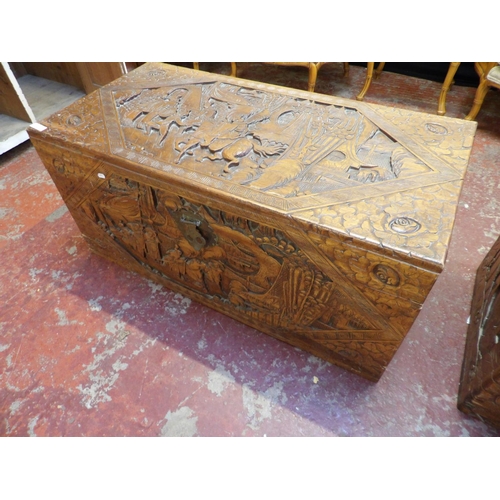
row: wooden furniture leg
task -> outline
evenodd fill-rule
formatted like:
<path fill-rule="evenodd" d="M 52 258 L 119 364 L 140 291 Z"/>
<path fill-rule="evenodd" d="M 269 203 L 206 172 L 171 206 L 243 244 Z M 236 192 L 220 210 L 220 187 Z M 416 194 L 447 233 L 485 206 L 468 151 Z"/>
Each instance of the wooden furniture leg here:
<path fill-rule="evenodd" d="M 474 67 L 479 77 L 480 83 L 478 87 L 474 98 L 473 105 L 471 110 L 465 119 L 471 121 L 475 119 L 482 105 L 490 86 L 500 88 L 500 86 L 494 80 L 490 81 L 488 75 L 492 69 L 499 65 L 497 62 L 475 62 Z"/>
<path fill-rule="evenodd" d="M 471 121 L 475 119 L 481 107 L 489 88 L 489 84 L 486 80 L 482 80 L 477 89 L 476 92 L 471 110 L 465 119 Z"/>
<path fill-rule="evenodd" d="M 261 64 L 268 64 L 286 66 L 295 66 L 304 67 L 308 69 L 308 92 L 314 92 L 318 73 L 320 69 L 323 65 L 327 64 L 327 62 L 264 62 Z M 348 61 L 343 63 L 344 76 L 348 76 L 349 72 L 349 65 Z M 231 76 L 236 76 L 236 63 L 231 63 L 232 71 Z"/>
<path fill-rule="evenodd" d="M 445 115 L 446 111 L 445 105 L 447 93 L 449 89 L 453 83 L 455 75 L 461 62 L 451 62 L 446 76 L 442 87 L 438 103 L 438 109 L 437 114 L 441 116 Z"/>
<path fill-rule="evenodd" d="M 316 63 L 309 63 L 309 75 L 308 90 L 313 92 L 315 88 L 316 78 L 317 80 L 317 74 L 320 69 L 327 62 L 318 62 Z M 344 61 L 343 65 L 344 77 L 347 77 L 349 74 L 349 63 Z M 311 67 L 314 66 L 314 68 Z"/>
<path fill-rule="evenodd" d="M 384 68 L 385 64 L 385 62 L 380 62 L 376 70 L 375 71 L 375 79 L 379 77 Z"/>
<path fill-rule="evenodd" d="M 371 82 L 373 75 L 374 66 L 374 62 L 368 62 L 367 65 L 367 72 L 365 81 L 364 86 L 361 92 L 357 95 L 356 99 L 360 101 L 363 100 L 364 97 L 371 83 Z"/>
<path fill-rule="evenodd" d="M 308 91 L 313 92 L 314 92 L 316 80 L 317 78 L 317 71 L 318 69 L 315 63 L 309 63 L 309 72 L 308 87 Z"/>

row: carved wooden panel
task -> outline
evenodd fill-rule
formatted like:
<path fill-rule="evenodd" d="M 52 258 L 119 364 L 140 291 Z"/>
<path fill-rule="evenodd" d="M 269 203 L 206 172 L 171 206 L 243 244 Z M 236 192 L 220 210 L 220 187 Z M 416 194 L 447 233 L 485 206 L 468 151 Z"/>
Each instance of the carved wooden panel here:
<path fill-rule="evenodd" d="M 500 238 L 492 248 L 479 268 L 477 273 L 471 309 L 470 323 L 468 329 L 458 399 L 458 408 L 465 413 L 470 414 L 486 421 L 495 426 L 500 428 L 500 256 Z"/>
<path fill-rule="evenodd" d="M 44 121 L 47 131 L 31 131 L 31 138 L 91 248 L 125 266 L 142 273 L 265 332 L 373 380 L 378 380 L 413 322 L 444 263 L 462 181 L 476 126 L 472 123 L 375 106 L 159 64 L 146 64 Z"/>

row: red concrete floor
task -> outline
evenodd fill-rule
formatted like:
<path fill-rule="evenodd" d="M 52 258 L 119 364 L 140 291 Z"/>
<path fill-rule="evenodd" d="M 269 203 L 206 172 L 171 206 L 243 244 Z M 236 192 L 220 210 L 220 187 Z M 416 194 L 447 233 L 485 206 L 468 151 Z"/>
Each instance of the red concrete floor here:
<path fill-rule="evenodd" d="M 491 91 L 478 117 L 479 125 L 461 198 L 447 263 L 415 323 L 381 380 L 376 385 L 254 330 L 91 254 L 32 146 L 27 143 L 0 157 L 0 436 L 499 436 L 500 431 L 462 414 L 455 408 L 475 271 L 500 232 L 500 164 L 500 93 Z M 385 72 L 371 87 L 364 101 L 435 114 L 441 84 Z M 316 91 L 353 99 L 362 87 L 365 69 L 352 66 L 349 78 L 342 77 L 342 64 L 331 64 L 320 70 Z M 307 89 L 307 71 L 303 68 L 275 67 L 243 63 L 239 65 L 239 77 Z M 447 116 L 463 118 L 471 106 L 475 89 L 455 86 L 448 95 Z M 216 65 L 202 64 L 202 69 L 229 73 L 229 63 Z"/>

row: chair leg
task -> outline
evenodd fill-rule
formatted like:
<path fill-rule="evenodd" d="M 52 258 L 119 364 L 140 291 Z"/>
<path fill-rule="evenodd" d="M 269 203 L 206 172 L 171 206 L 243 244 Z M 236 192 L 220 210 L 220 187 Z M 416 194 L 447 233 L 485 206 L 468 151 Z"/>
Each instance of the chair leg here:
<path fill-rule="evenodd" d="M 361 92 L 357 95 L 356 99 L 360 101 L 362 101 L 371 83 L 372 77 L 373 76 L 374 64 L 373 62 L 368 62 L 367 65 L 367 71 L 364 86 Z"/>
<path fill-rule="evenodd" d="M 315 64 L 310 62 L 309 67 L 309 74 L 308 87 L 308 91 L 313 92 L 314 92 L 316 80 L 317 78 L 317 68 Z"/>
<path fill-rule="evenodd" d="M 375 71 L 375 79 L 379 77 L 383 70 L 385 65 L 385 62 L 379 62 L 379 64 L 376 70 Z"/>
<path fill-rule="evenodd" d="M 485 97 L 489 88 L 489 84 L 487 80 L 482 80 L 476 91 L 476 92 L 471 110 L 465 119 L 471 121 L 475 119 L 481 107 Z"/>
<path fill-rule="evenodd" d="M 460 64 L 459 62 L 451 62 L 446 76 L 444 81 L 442 87 L 440 95 L 438 102 L 438 107 L 437 114 L 441 116 L 445 115 L 446 111 L 446 107 L 445 106 L 447 93 L 453 83 L 455 75 L 457 71 Z"/>
<path fill-rule="evenodd" d="M 348 77 L 349 75 L 349 71 L 350 69 L 348 61 L 343 63 L 344 77 Z"/>

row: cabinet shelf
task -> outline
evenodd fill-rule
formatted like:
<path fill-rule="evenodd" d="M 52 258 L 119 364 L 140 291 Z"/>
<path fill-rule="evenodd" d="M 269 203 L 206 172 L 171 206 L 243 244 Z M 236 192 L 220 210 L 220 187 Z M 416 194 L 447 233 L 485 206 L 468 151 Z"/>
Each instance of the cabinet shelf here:
<path fill-rule="evenodd" d="M 18 82 L 28 103 L 34 114 L 37 121 L 45 118 L 65 107 L 87 94 L 83 91 L 73 86 L 31 75 L 25 75 L 18 79 Z"/>
<path fill-rule="evenodd" d="M 27 140 L 28 136 L 26 130 L 30 125 L 30 123 L 10 116 L 5 114 L 0 114 L 0 155 L 6 152 Z"/>

